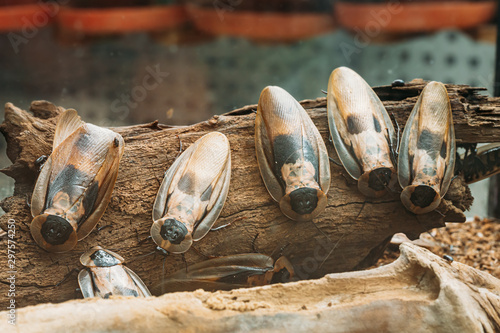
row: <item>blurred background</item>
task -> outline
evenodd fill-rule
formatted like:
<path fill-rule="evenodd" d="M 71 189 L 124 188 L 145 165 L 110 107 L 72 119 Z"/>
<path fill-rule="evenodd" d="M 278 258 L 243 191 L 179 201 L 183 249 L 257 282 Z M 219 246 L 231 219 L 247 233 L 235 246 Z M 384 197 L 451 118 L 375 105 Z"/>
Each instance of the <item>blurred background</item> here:
<path fill-rule="evenodd" d="M 360 0 L 356 1 L 306 0 L 196 0 L 189 1 L 141 0 L 66 0 L 54 1 L 32 0 L 0 0 L 0 103 L 11 102 L 27 111 L 32 100 L 44 99 L 67 108 L 76 108 L 85 121 L 104 126 L 120 126 L 154 121 L 174 125 L 192 124 L 246 105 L 257 103 L 260 92 L 266 85 L 278 85 L 289 91 L 297 100 L 321 97 L 331 71 L 338 66 L 347 66 L 355 70 L 372 86 L 389 84 L 396 79 L 409 81 L 415 78 L 484 87 L 492 97 L 495 70 L 496 4 L 495 0 L 434 0 Z M 472 185 L 475 202 L 468 216 L 487 216 L 488 181 L 483 181 Z M 13 193 L 13 180 L 0 173 L 0 200 Z M 11 164 L 5 153 L 5 139 L 0 137 L 0 169 Z"/>

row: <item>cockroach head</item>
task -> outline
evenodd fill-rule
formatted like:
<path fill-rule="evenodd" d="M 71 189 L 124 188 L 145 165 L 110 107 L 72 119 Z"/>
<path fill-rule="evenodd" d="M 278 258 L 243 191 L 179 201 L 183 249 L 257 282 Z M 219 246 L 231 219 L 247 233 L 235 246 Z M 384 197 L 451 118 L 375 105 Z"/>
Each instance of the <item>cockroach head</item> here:
<path fill-rule="evenodd" d="M 433 188 L 429 186 L 425 185 L 410 185 L 405 188 L 401 194 L 401 199 L 406 208 L 416 214 L 422 214 L 430 212 L 437 208 L 440 204 L 441 198 L 438 192 Z"/>
<path fill-rule="evenodd" d="M 72 225 L 65 219 L 59 216 L 55 215 L 48 215 L 45 221 L 41 227 L 41 234 L 43 238 L 48 244 L 53 245 L 60 245 L 65 243 L 69 238 L 74 231 Z"/>
<path fill-rule="evenodd" d="M 172 218 L 168 218 L 170 219 L 166 219 L 160 229 L 160 235 L 164 240 L 168 241 L 172 244 L 176 244 L 177 245 L 181 243 L 185 238 L 188 233 L 186 226 L 182 223 Z"/>
<path fill-rule="evenodd" d="M 391 190 L 397 182 L 397 175 L 395 170 L 391 168 L 385 167 L 381 167 L 373 170 L 368 171 L 361 175 L 358 181 L 358 188 L 360 192 L 367 196 L 372 197 L 380 197 L 386 194 L 387 190 Z"/>
<path fill-rule="evenodd" d="M 292 210 L 301 215 L 309 214 L 313 212 L 316 208 L 318 203 L 318 194 L 316 189 L 305 187 L 297 189 L 290 193 L 290 205 Z"/>
<path fill-rule="evenodd" d="M 117 265 L 118 265 L 122 262 L 120 260 L 103 249 L 99 249 L 94 252 L 94 253 L 90 255 L 90 259 L 94 262 L 95 266 L 100 267 L 109 267 Z"/>
<path fill-rule="evenodd" d="M 81 255 L 80 260 L 83 266 L 92 267 L 109 267 L 113 266 L 118 265 L 124 262 L 124 258 L 116 253 L 98 246 L 94 246 Z"/>

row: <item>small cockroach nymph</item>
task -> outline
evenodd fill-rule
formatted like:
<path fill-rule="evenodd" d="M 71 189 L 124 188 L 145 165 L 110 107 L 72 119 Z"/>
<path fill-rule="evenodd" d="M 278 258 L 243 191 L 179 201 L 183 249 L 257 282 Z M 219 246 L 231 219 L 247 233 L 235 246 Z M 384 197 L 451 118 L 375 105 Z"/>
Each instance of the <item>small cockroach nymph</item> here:
<path fill-rule="evenodd" d="M 401 200 L 407 209 L 416 214 L 421 214 L 429 212 L 437 208 L 447 191 L 454 173 L 456 149 L 454 128 L 453 124 L 452 111 L 446 88 L 442 83 L 432 81 L 427 84 L 420 95 L 412 111 L 404 129 L 399 153 L 398 172 L 399 183 L 403 189 Z"/>
<path fill-rule="evenodd" d="M 330 133 L 338 156 L 349 175 L 358 181 L 358 188 L 364 195 L 372 197 L 380 197 L 387 193 L 387 189 L 393 189 L 397 183 L 396 160 L 394 151 L 397 141 L 393 125 L 388 114 L 379 98 L 367 83 L 354 71 L 345 67 L 339 67 L 332 72 L 328 85 L 327 104 Z"/>
<path fill-rule="evenodd" d="M 461 158 L 461 172 L 463 173 L 465 181 L 469 184 L 485 179 L 494 175 L 500 173 L 500 143 L 491 143 L 486 145 L 485 145 L 476 150 L 475 146 L 468 150 L 466 152 Z"/>
<path fill-rule="evenodd" d="M 93 297 L 100 297 L 106 299 L 113 295 L 143 297 L 151 296 L 150 292 L 141 279 L 131 270 L 123 265 L 124 259 L 114 252 L 104 249 L 100 246 L 96 246 L 86 252 L 81 256 L 80 261 L 86 268 L 81 270 L 78 276 L 79 285 L 84 298 Z"/>
<path fill-rule="evenodd" d="M 260 96 L 255 123 L 255 140 L 257 160 L 264 183 L 272 198 L 280 204 L 281 211 L 288 217 L 297 221 L 309 221 L 319 215 L 325 208 L 327 204 L 327 195 L 330 185 L 330 172 L 329 159 L 324 141 L 316 127 L 304 109 L 290 94 L 280 87 L 268 86 L 262 92 Z"/>
<path fill-rule="evenodd" d="M 181 154 L 167 171 L 158 192 L 154 205 L 152 217 L 154 222 L 151 229 L 151 236 L 155 243 L 163 249 L 171 253 L 185 253 L 191 246 L 193 241 L 198 241 L 206 235 L 217 219 L 224 205 L 229 188 L 231 169 L 231 157 L 229 141 L 223 133 L 213 132 L 203 136 Z"/>
<path fill-rule="evenodd" d="M 154 295 L 160 295 L 168 292 L 185 291 L 193 291 L 200 288 L 208 291 L 225 290 L 266 285 L 274 283 L 287 282 L 294 277 L 294 270 L 292 265 L 284 255 L 275 261 L 270 256 L 254 253 L 249 254 L 239 254 L 211 259 L 188 266 L 187 269 L 182 269 L 170 275 L 153 289 Z"/>
<path fill-rule="evenodd" d="M 118 172 L 120 159 L 124 151 L 124 142 L 122 137 L 113 131 L 83 122 L 74 109 L 67 110 L 61 115 L 56 127 L 52 153 L 43 166 L 33 191 L 31 206 L 31 213 L 34 218 L 30 227 L 31 234 L 38 245 L 49 252 L 65 252 L 74 248 L 78 241 L 86 237 L 94 228 L 103 214 L 110 200 Z"/>

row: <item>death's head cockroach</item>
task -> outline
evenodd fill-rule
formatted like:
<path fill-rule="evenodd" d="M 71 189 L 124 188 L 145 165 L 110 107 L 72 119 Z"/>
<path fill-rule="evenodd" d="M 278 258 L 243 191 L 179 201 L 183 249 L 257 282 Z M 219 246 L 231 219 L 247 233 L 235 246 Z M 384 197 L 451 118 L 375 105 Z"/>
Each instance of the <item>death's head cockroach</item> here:
<path fill-rule="evenodd" d="M 437 208 L 447 191 L 454 173 L 456 150 L 452 111 L 446 88 L 442 83 L 432 81 L 427 84 L 420 95 L 412 111 L 404 129 L 399 153 L 398 172 L 399 183 L 403 189 L 401 196 L 402 202 L 408 210 L 416 214 L 421 214 L 429 212 Z"/>
<path fill-rule="evenodd" d="M 474 146 L 461 157 L 461 172 L 463 173 L 466 183 L 470 184 L 484 179 L 500 173 L 500 143 L 492 143 L 481 147 L 476 150 Z"/>
<path fill-rule="evenodd" d="M 93 297 L 98 297 L 106 299 L 113 295 L 143 297 L 151 296 L 150 292 L 141 279 L 131 270 L 123 265 L 124 259 L 114 252 L 104 249 L 100 246 L 96 246 L 86 252 L 81 256 L 80 261 L 86 268 L 81 270 L 78 276 L 79 285 L 84 298 Z"/>
<path fill-rule="evenodd" d="M 60 117 L 56 127 L 52 153 L 43 166 L 33 191 L 31 206 L 31 211 L 33 218 L 30 228 L 32 236 L 38 245 L 49 252 L 65 252 L 74 248 L 78 241 L 86 237 L 94 228 L 103 214 L 109 202 L 118 172 L 120 159 L 124 151 L 124 142 L 122 137 L 113 131 L 83 122 L 74 110 L 70 109 L 65 111 Z"/>
<path fill-rule="evenodd" d="M 167 171 L 160 187 L 154 204 L 152 217 L 154 222 L 151 229 L 151 237 L 159 247 L 171 253 L 185 253 L 191 246 L 193 241 L 198 241 L 206 235 L 217 219 L 222 209 L 226 199 L 229 187 L 231 170 L 231 157 L 229 141 L 223 133 L 213 132 L 203 136 L 181 154 Z"/>
<path fill-rule="evenodd" d="M 193 291 L 200 288 L 207 291 L 226 290 L 247 287 L 259 286 L 289 281 L 294 275 L 294 271 L 293 267 L 286 257 L 279 257 L 275 263 L 271 257 L 263 254 L 249 253 L 251 254 L 240 254 L 210 259 L 184 268 L 170 275 L 153 290 L 154 294 L 158 295 L 169 292 L 184 291 Z"/>
<path fill-rule="evenodd" d="M 339 67 L 332 72 L 328 83 L 327 106 L 330 132 L 335 149 L 343 165 L 350 176 L 358 181 L 358 188 L 364 195 L 372 197 L 382 197 L 390 189 L 394 188 L 397 182 L 395 150 L 397 141 L 395 131 L 389 116 L 380 100 L 368 84 L 354 71 L 345 67 Z"/>
<path fill-rule="evenodd" d="M 260 96 L 255 123 L 255 136 L 256 154 L 260 170 L 264 183 L 272 198 L 280 204 L 281 211 L 288 217 L 297 221 L 306 221 L 311 220 L 320 214 L 325 208 L 327 204 L 327 195 L 330 185 L 330 169 L 329 160 L 325 144 L 316 127 L 304 109 L 290 94 L 280 87 L 268 86 L 262 92 Z"/>
<path fill-rule="evenodd" d="M 454 259 L 452 256 L 448 255 L 443 255 L 443 258 L 449 262 L 451 263 L 455 260 Z"/>

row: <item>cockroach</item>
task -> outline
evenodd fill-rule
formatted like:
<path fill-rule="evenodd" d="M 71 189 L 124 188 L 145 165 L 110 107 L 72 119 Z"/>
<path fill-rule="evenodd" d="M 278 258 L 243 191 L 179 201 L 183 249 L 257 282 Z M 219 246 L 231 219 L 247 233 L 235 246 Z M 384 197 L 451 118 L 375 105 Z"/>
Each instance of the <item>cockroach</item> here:
<path fill-rule="evenodd" d="M 455 259 L 451 256 L 449 255 L 443 255 L 443 258 L 449 262 L 450 263 L 452 263 L 454 260 Z"/>
<path fill-rule="evenodd" d="M 159 247 L 171 253 L 184 253 L 189 249 L 194 241 L 198 241 L 208 233 L 220 214 L 226 199 L 229 187 L 231 170 L 231 157 L 229 141 L 224 134 L 217 132 L 212 132 L 203 136 L 181 154 L 167 171 L 160 187 L 154 204 L 152 217 L 154 222 L 151 229 L 151 237 Z"/>
<path fill-rule="evenodd" d="M 421 93 L 412 111 L 404 129 L 399 153 L 398 172 L 399 183 L 403 189 L 401 196 L 402 203 L 410 211 L 416 214 L 421 214 L 429 212 L 437 208 L 447 191 L 454 173 L 456 149 L 452 111 L 446 88 L 442 83 L 433 81 L 427 84 Z"/>
<path fill-rule="evenodd" d="M 138 275 L 124 265 L 124 259 L 119 255 L 109 250 L 104 249 L 98 245 L 85 252 L 81 257 L 79 262 L 87 268 L 81 270 L 78 276 L 79 285 L 84 298 L 93 297 L 100 297 L 106 299 L 113 295 L 143 297 L 151 296 L 150 292 Z"/>
<path fill-rule="evenodd" d="M 391 87 L 401 87 L 405 85 L 405 81 L 401 79 L 397 79 L 395 80 L 391 83 Z"/>
<path fill-rule="evenodd" d="M 182 269 L 170 275 L 153 289 L 156 296 L 167 292 L 184 291 L 193 291 L 200 288 L 207 291 L 224 290 L 265 285 L 289 281 L 294 275 L 294 270 L 292 265 L 286 257 L 282 256 L 275 261 L 270 256 L 254 253 L 248 254 L 239 254 L 211 259 L 188 266 L 187 270 Z"/>
<path fill-rule="evenodd" d="M 110 200 L 113 188 L 117 177 L 120 159 L 124 151 L 124 140 L 120 135 L 110 130 L 90 124 L 84 123 L 73 109 L 68 109 L 61 115 L 56 127 L 52 153 L 43 166 L 34 188 L 31 204 L 31 213 L 34 218 L 30 226 L 31 234 L 38 245 L 49 252 L 65 252 L 74 248 L 78 241 L 86 237 L 94 228 L 103 214 Z"/>
<path fill-rule="evenodd" d="M 397 141 L 396 134 L 390 118 L 381 101 L 368 84 L 354 71 L 345 67 L 339 67 L 332 72 L 328 84 L 327 104 L 330 133 L 338 156 L 349 175 L 358 181 L 358 188 L 364 195 L 372 197 L 380 197 L 386 194 L 387 189 L 393 189 L 397 182 L 395 149 Z"/>
<path fill-rule="evenodd" d="M 327 204 L 327 195 L 330 185 L 330 170 L 329 159 L 325 144 L 316 127 L 304 109 L 290 94 L 280 87 L 268 86 L 262 92 L 259 99 L 255 124 L 255 136 L 256 154 L 262 178 L 267 189 L 273 199 L 279 203 L 281 211 L 292 220 L 301 221 L 309 221 L 319 215 L 325 208 Z"/>
<path fill-rule="evenodd" d="M 461 161 L 461 172 L 463 173 L 466 183 L 470 184 L 484 179 L 494 175 L 500 173 L 500 143 L 491 143 L 481 147 L 477 150 L 473 147 L 462 156 Z"/>

